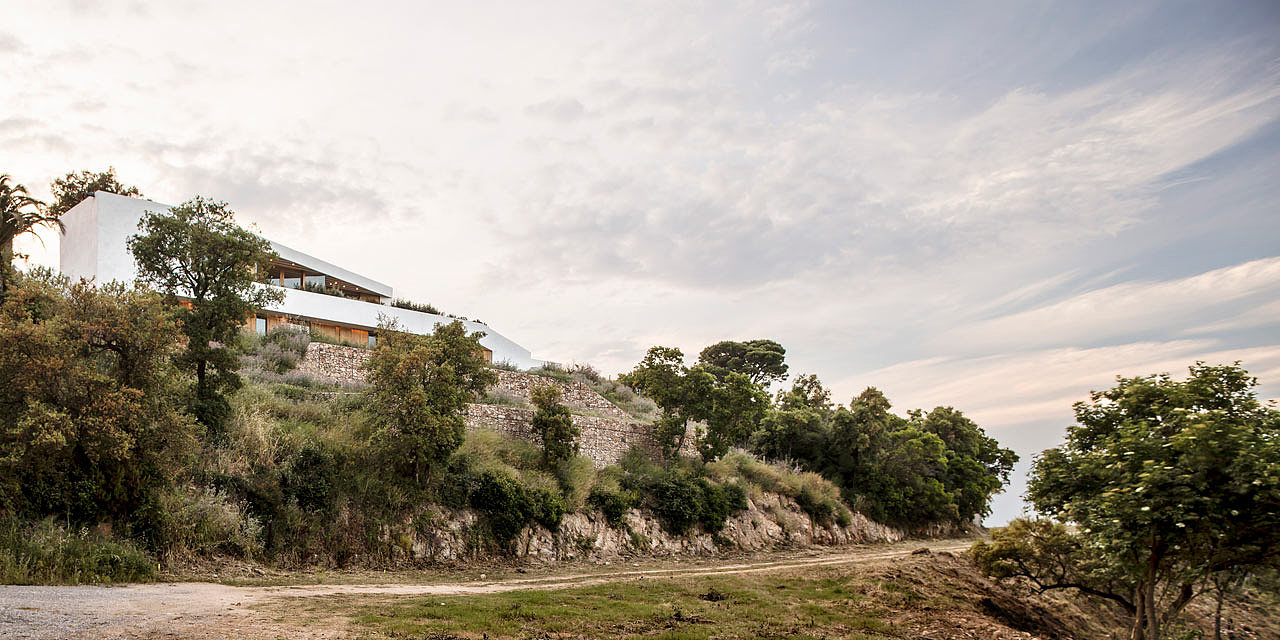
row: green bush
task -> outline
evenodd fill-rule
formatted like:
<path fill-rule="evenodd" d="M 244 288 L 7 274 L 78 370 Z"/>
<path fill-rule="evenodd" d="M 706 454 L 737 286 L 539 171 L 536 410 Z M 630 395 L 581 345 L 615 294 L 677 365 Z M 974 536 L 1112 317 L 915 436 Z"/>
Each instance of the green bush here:
<path fill-rule="evenodd" d="M 336 499 L 341 466 L 337 456 L 331 451 L 319 445 L 312 443 L 303 447 L 290 461 L 284 476 L 285 495 L 294 499 L 300 509 L 310 512 L 327 513 L 333 509 Z"/>
<path fill-rule="evenodd" d="M 532 520 L 551 531 L 558 531 L 565 512 L 564 502 L 559 494 L 544 488 L 537 488 L 528 492 L 531 509 Z"/>
<path fill-rule="evenodd" d="M 705 493 L 699 484 L 684 477 L 677 472 L 671 472 L 664 478 L 653 484 L 652 491 L 653 501 L 652 510 L 659 518 L 667 531 L 676 535 L 682 535 L 688 532 L 692 526 L 701 520 L 705 507 Z"/>
<path fill-rule="evenodd" d="M 516 478 L 501 472 L 486 470 L 479 474 L 476 480 L 476 485 L 470 496 L 470 505 L 484 515 L 490 530 L 496 540 L 504 544 L 512 541 L 532 519 L 534 507 L 525 489 Z"/>
<path fill-rule="evenodd" d="M 615 487 L 611 489 L 605 488 L 597 488 L 592 491 L 588 499 L 588 503 L 601 511 L 609 525 L 614 528 L 622 528 L 625 523 L 624 519 L 626 515 L 633 506 L 633 501 L 630 494 Z"/>
<path fill-rule="evenodd" d="M 0 520 L 0 584 L 90 584 L 151 581 L 155 575 L 155 563 L 146 553 L 130 542 L 117 540 L 83 530 L 79 532 L 69 532 L 50 518 L 31 524 L 23 525 L 12 519 Z"/>

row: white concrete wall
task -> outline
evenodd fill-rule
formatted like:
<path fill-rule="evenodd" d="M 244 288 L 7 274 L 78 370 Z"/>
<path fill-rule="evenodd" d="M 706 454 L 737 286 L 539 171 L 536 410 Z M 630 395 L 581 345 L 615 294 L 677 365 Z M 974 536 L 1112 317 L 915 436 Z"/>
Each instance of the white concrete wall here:
<path fill-rule="evenodd" d="M 146 211 L 166 212 L 171 206 L 146 200 L 99 192 L 96 196 L 81 203 L 62 218 L 67 229 L 60 248 L 60 270 L 73 278 L 96 278 L 99 283 L 117 280 L 132 282 L 137 276 L 135 264 L 127 248 L 127 238 L 138 233 L 138 222 Z M 381 316 L 395 319 L 404 330 L 422 334 L 432 333 L 436 324 L 449 324 L 453 318 L 294 289 L 285 289 L 285 301 L 275 310 L 285 314 L 373 328 L 379 325 Z M 532 358 L 530 352 L 487 326 L 476 322 L 464 321 L 468 332 L 482 331 L 486 333 L 480 344 L 493 351 L 494 362 L 507 361 L 521 368 L 539 367 L 543 362 Z M 333 275 L 390 296 L 391 287 L 329 264 L 322 263 L 337 270 Z M 312 265 L 298 258 L 308 259 L 318 264 L 324 262 L 290 249 L 287 258 L 308 266 Z"/>
<path fill-rule="evenodd" d="M 97 274 L 98 245 L 97 247 L 98 225 L 97 198 L 87 198 L 65 213 L 61 219 L 65 226 L 66 232 L 61 238 L 59 252 L 59 266 L 61 272 L 74 280 L 95 278 Z"/>

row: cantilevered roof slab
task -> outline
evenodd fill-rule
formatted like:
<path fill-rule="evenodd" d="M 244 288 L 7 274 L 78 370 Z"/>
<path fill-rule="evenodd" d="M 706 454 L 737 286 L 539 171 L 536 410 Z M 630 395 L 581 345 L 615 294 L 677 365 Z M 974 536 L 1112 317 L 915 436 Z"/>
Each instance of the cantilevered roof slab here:
<path fill-rule="evenodd" d="M 393 290 L 391 286 L 354 273 L 328 262 L 288 247 L 279 243 L 268 239 L 273 250 L 283 259 L 371 291 L 381 296 L 389 298 L 393 296 Z"/>

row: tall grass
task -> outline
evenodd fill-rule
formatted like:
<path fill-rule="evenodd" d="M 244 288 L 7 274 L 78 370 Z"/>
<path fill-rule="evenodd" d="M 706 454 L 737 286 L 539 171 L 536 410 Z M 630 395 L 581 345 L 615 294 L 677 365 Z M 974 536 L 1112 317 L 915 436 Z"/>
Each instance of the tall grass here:
<path fill-rule="evenodd" d="M 52 518 L 25 524 L 7 518 L 0 520 L 0 584 L 95 584 L 119 582 L 142 582 L 154 579 L 156 566 L 146 553 L 130 542 L 112 539 L 108 536 L 86 530 L 68 531 Z"/>
<path fill-rule="evenodd" d="M 778 463 L 766 463 L 743 451 L 737 450 L 706 466 L 707 476 L 718 482 L 730 482 L 740 479 L 748 485 L 748 494 L 757 499 L 762 492 L 770 492 L 791 498 L 818 523 L 827 524 L 834 522 L 845 527 L 853 520 L 849 510 L 842 500 L 838 487 L 818 474 L 810 472 L 802 472 Z"/>

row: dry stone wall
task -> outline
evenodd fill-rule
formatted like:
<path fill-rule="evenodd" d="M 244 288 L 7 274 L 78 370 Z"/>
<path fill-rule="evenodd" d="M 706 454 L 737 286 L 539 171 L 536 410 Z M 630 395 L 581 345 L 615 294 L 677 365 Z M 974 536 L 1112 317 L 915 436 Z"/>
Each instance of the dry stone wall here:
<path fill-rule="evenodd" d="M 365 379 L 362 367 L 371 355 L 370 351 L 353 347 L 323 343 L 313 341 L 308 345 L 306 354 L 296 367 L 297 371 L 314 376 L 345 383 L 363 383 Z"/>
<path fill-rule="evenodd" d="M 592 459 L 597 467 L 616 463 L 626 451 L 638 444 L 655 450 L 658 446 L 652 436 L 651 426 L 637 421 L 584 384 L 519 372 L 496 370 L 499 379 L 489 392 L 499 391 L 511 398 L 528 402 L 531 388 L 536 385 L 554 383 L 561 389 L 563 404 L 575 410 L 590 412 L 597 415 L 573 415 L 572 419 L 581 431 L 579 442 L 580 452 Z M 312 342 L 296 370 L 310 375 L 344 383 L 364 383 L 362 366 L 370 356 L 370 351 L 352 347 Z M 468 405 L 466 420 L 469 429 L 490 429 L 539 444 L 540 436 L 533 431 L 531 424 L 534 411 L 528 408 L 481 404 Z M 684 453 L 691 455 L 695 454 L 691 438 L 686 441 Z"/>
<path fill-rule="evenodd" d="M 573 423 L 580 428 L 579 448 L 581 454 L 589 457 L 598 468 L 616 463 L 633 446 L 639 445 L 656 452 L 660 448 L 652 436 L 652 426 L 627 419 L 580 415 L 571 415 Z M 533 431 L 531 424 L 534 410 L 525 408 L 490 405 L 473 404 L 468 406 L 466 421 L 469 429 L 489 429 L 540 444 L 540 435 Z M 695 453 L 690 442 L 686 442 L 684 453 L 691 456 Z"/>

